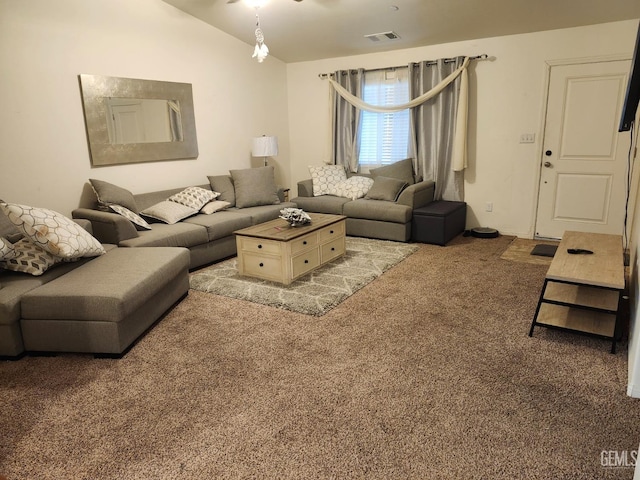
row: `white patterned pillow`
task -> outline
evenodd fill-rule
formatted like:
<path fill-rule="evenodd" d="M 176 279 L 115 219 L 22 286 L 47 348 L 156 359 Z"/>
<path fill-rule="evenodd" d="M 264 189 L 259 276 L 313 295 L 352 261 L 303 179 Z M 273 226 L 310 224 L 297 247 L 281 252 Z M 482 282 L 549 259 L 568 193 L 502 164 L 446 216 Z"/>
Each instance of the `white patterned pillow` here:
<path fill-rule="evenodd" d="M 146 230 L 151 230 L 152 228 L 144 219 L 137 214 L 126 208 L 120 205 L 110 204 L 109 207 L 110 209 L 126 218 L 139 228 Z"/>
<path fill-rule="evenodd" d="M 53 255 L 32 242 L 27 238 L 23 238 L 14 244 L 15 256 L 2 262 L 4 267 L 8 270 L 13 271 L 26 273 L 35 276 L 41 275 L 54 265 L 63 261 L 63 259 Z"/>
<path fill-rule="evenodd" d="M 329 189 L 328 194 L 343 197 L 349 198 L 353 200 L 364 197 L 373 185 L 374 181 L 372 178 L 361 176 L 353 176 L 348 179 L 341 182 L 333 186 Z"/>
<path fill-rule="evenodd" d="M 14 245 L 7 240 L 3 237 L 0 237 L 0 260 L 6 260 L 12 258 L 16 256 Z"/>
<path fill-rule="evenodd" d="M 20 229 L 33 243 L 55 256 L 67 259 L 98 256 L 106 252 L 97 239 L 72 220 L 61 214 L 51 210 L 4 202 L 0 202 L 0 209 L 6 214 L 10 221 Z"/>
<path fill-rule="evenodd" d="M 206 204 L 220 196 L 220 193 L 205 189 L 201 187 L 197 187 L 189 187 L 178 193 L 168 198 L 168 200 L 199 210 Z"/>
<path fill-rule="evenodd" d="M 209 202 L 200 209 L 200 213 L 206 214 L 208 215 L 225 209 L 230 206 L 230 202 L 217 200 Z"/>
<path fill-rule="evenodd" d="M 324 165 L 322 166 L 309 166 L 309 169 L 311 176 L 313 188 L 313 196 L 319 196 L 328 194 L 330 189 L 337 184 L 347 179 L 346 172 L 343 166 L 337 165 Z"/>
<path fill-rule="evenodd" d="M 158 203 L 140 212 L 140 214 L 150 218 L 152 218 L 168 224 L 174 224 L 183 219 L 198 213 L 198 209 L 191 208 L 185 205 L 167 200 Z"/>

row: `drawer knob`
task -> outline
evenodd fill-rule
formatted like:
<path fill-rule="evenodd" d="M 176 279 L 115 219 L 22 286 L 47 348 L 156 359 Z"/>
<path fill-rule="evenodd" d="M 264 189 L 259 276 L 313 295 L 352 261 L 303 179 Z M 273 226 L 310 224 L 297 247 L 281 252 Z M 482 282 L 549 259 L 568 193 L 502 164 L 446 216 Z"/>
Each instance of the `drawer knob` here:
<path fill-rule="evenodd" d="M 333 234 L 335 232 L 332 230 L 330 230 L 330 234 Z"/>
<path fill-rule="evenodd" d="M 308 264 L 309 262 L 306 258 L 304 262 L 306 264 Z"/>
<path fill-rule="evenodd" d="M 261 249 L 262 247 L 262 246 L 260 243 L 258 246 L 258 249 Z"/>
<path fill-rule="evenodd" d="M 335 247 L 333 247 L 332 246 L 331 251 L 335 251 Z"/>
<path fill-rule="evenodd" d="M 260 263 L 259 266 L 262 267 L 265 265 L 262 263 Z"/>
<path fill-rule="evenodd" d="M 307 245 L 307 241 L 305 241 L 307 240 L 303 241 L 303 245 Z"/>

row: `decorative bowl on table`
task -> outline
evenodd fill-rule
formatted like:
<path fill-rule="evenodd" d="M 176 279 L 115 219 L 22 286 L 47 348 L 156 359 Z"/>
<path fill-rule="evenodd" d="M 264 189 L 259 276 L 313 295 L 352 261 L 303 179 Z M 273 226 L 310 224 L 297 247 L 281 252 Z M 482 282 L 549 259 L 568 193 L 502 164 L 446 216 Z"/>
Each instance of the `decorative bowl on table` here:
<path fill-rule="evenodd" d="M 311 223 L 311 219 L 309 215 L 301 209 L 295 208 L 285 208 L 280 211 L 281 215 L 278 217 L 285 220 L 293 227 L 297 227 L 309 224 Z"/>

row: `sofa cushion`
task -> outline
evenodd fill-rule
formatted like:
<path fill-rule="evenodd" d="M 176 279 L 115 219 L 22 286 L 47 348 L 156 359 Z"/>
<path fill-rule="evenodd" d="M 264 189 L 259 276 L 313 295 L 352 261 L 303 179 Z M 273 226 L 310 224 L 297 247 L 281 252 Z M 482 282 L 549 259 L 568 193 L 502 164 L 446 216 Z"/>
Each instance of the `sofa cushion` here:
<path fill-rule="evenodd" d="M 164 200 L 141 211 L 140 214 L 149 218 L 155 219 L 170 225 L 174 224 L 184 219 L 197 213 L 199 209 L 196 209 L 182 204 L 167 200 Z"/>
<path fill-rule="evenodd" d="M 309 166 L 313 188 L 313 196 L 319 196 L 329 194 L 329 189 L 336 184 L 346 180 L 347 177 L 346 172 L 344 167 L 339 165 L 324 165 L 320 166 Z"/>
<path fill-rule="evenodd" d="M 133 195 L 130 191 L 123 188 L 107 182 L 95 179 L 88 179 L 96 195 L 99 204 L 103 210 L 107 210 L 110 204 L 114 204 L 121 205 L 135 213 L 139 212 L 138 208 Z"/>
<path fill-rule="evenodd" d="M 230 203 L 226 201 L 213 200 L 204 205 L 200 210 L 200 213 L 207 215 L 210 215 L 216 212 L 224 210 L 230 207 Z"/>
<path fill-rule="evenodd" d="M 239 208 L 253 207 L 254 206 L 279 204 L 278 189 L 275 182 L 275 176 L 274 167 L 270 166 L 253 168 L 238 170 L 230 170 L 235 190 L 235 206 Z"/>
<path fill-rule="evenodd" d="M 398 223 L 407 223 L 411 221 L 412 217 L 412 209 L 408 206 L 387 201 L 378 200 L 358 199 L 345 204 L 343 214 L 351 218 L 356 218 L 383 221 Z"/>
<path fill-rule="evenodd" d="M 126 218 L 134 224 L 138 228 L 145 230 L 150 230 L 152 227 L 141 217 L 137 214 L 123 206 L 115 204 L 108 205 L 110 209 Z"/>
<path fill-rule="evenodd" d="M 232 235 L 234 231 L 253 225 L 250 215 L 235 210 L 231 211 L 226 210 L 219 212 L 214 215 L 196 215 L 185 220 L 184 223 L 187 223 L 203 227 L 207 233 L 208 241 L 211 241 Z"/>
<path fill-rule="evenodd" d="M 267 205 L 244 208 L 236 210 L 236 211 L 241 213 L 250 217 L 252 224 L 257 224 L 266 222 L 278 218 L 282 209 L 287 208 L 296 208 L 295 204 L 291 202 L 284 202 L 277 205 Z"/>
<path fill-rule="evenodd" d="M 366 199 L 377 200 L 383 200 L 395 202 L 402 191 L 407 186 L 407 182 L 404 180 L 381 176 L 377 176 L 374 180 L 372 187 L 365 196 Z"/>
<path fill-rule="evenodd" d="M 14 248 L 13 244 L 3 237 L 0 237 L 0 260 L 6 260 L 12 258 L 16 256 L 15 248 Z"/>
<path fill-rule="evenodd" d="M 413 161 L 411 158 L 407 158 L 386 166 L 375 168 L 370 170 L 371 175 L 374 179 L 379 176 L 383 176 L 403 180 L 409 185 L 415 184 L 413 169 Z"/>
<path fill-rule="evenodd" d="M 364 197 L 370 189 L 373 184 L 374 180 L 368 177 L 362 176 L 353 176 L 332 186 L 327 191 L 328 194 L 347 198 L 354 200 Z"/>
<path fill-rule="evenodd" d="M 199 211 L 204 205 L 220 196 L 219 193 L 196 186 L 192 186 L 187 188 L 180 192 L 169 197 L 168 200 L 190 207 Z"/>
<path fill-rule="evenodd" d="M 121 241 L 119 245 L 125 247 L 159 246 L 182 247 L 190 247 L 207 243 L 208 237 L 206 229 L 201 226 L 188 223 L 185 221 L 170 225 L 162 223 L 153 224 L 153 229 L 148 231 L 141 231 L 137 237 Z"/>
<path fill-rule="evenodd" d="M 97 256 L 105 252 L 100 242 L 74 221 L 57 212 L 51 210 L 4 202 L 0 202 L 0 208 L 15 225 L 35 244 L 55 256 L 67 259 Z"/>
<path fill-rule="evenodd" d="M 219 175 L 217 176 L 208 176 L 209 181 L 211 187 L 214 192 L 220 193 L 220 196 L 216 199 L 229 202 L 231 207 L 235 206 L 236 200 L 235 194 L 235 190 L 232 178 L 228 175 Z"/>
<path fill-rule="evenodd" d="M 298 207 L 308 212 L 342 215 L 343 213 L 343 208 L 345 204 L 351 201 L 350 199 L 346 198 L 327 195 L 315 197 L 297 197 L 292 200 Z"/>
<path fill-rule="evenodd" d="M 6 258 L 2 263 L 4 268 L 11 271 L 26 273 L 35 276 L 39 276 L 46 272 L 52 266 L 62 261 L 62 259 L 53 255 L 32 242 L 27 238 L 23 238 L 14 244 L 14 255 L 10 258 Z"/>
<path fill-rule="evenodd" d="M 22 300 L 22 313 L 24 319 L 52 319 L 118 322 L 144 304 L 169 281 L 182 272 L 188 264 L 188 252 L 184 249 L 147 248 L 134 250 L 117 248 L 110 251 L 105 255 L 75 269 L 56 281 L 48 283 L 25 294 Z"/>

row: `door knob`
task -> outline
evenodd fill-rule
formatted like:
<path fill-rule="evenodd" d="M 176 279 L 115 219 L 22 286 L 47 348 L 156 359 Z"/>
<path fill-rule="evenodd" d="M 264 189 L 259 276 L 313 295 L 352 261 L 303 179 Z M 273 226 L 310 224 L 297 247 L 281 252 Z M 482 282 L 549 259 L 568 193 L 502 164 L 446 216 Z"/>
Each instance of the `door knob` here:
<path fill-rule="evenodd" d="M 552 166 L 551 162 L 547 161 L 543 163 L 543 165 L 548 168 L 552 167 Z"/>
<path fill-rule="evenodd" d="M 545 153 L 546 156 L 550 156 L 552 155 L 552 151 L 550 150 L 546 150 Z"/>

